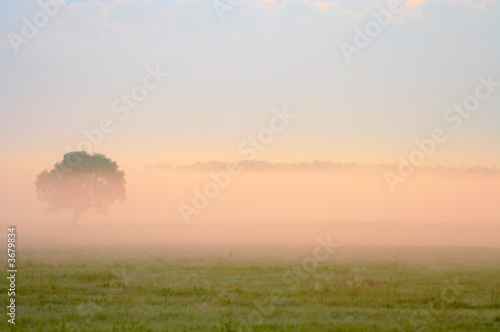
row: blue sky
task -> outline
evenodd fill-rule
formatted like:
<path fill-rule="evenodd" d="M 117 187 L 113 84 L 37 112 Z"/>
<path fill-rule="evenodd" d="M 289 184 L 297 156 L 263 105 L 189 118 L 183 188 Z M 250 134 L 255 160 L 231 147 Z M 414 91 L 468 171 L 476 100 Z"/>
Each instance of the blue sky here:
<path fill-rule="evenodd" d="M 339 46 L 342 42 L 353 43 L 355 30 L 374 20 L 370 12 L 388 8 L 386 1 L 243 1 L 220 20 L 211 1 L 73 1 L 66 5 L 32 38 L 15 52 L 8 37 L 11 32 L 22 36 L 23 16 L 30 21 L 41 9 L 38 1 L 0 2 L 0 148 L 8 153 L 46 153 L 56 157 L 82 139 L 82 131 L 96 127 L 102 117 L 110 117 L 118 126 L 99 148 L 105 151 L 137 154 L 142 162 L 190 163 L 199 160 L 230 160 L 239 142 L 262 127 L 268 120 L 274 107 L 287 107 L 298 118 L 260 158 L 272 161 L 295 161 L 329 160 L 347 162 L 396 163 L 398 155 L 412 151 L 415 139 L 427 137 L 435 126 L 444 126 L 442 116 L 446 109 L 474 92 L 479 77 L 491 75 L 500 82 L 500 11 L 498 1 L 466 1 L 434 0 L 405 6 L 367 47 L 347 62 Z M 499 91 L 480 104 L 478 109 L 429 160 L 429 164 L 500 166 L 500 95 Z M 142 81 L 146 67 L 158 65 L 170 73 L 168 79 L 134 110 L 126 121 L 119 121 L 110 110 L 110 102 Z"/>

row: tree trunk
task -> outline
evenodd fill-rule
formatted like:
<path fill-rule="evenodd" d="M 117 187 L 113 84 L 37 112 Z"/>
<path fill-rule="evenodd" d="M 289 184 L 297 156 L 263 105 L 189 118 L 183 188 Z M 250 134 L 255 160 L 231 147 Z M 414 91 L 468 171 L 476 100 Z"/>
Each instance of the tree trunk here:
<path fill-rule="evenodd" d="M 77 213 L 76 211 L 73 219 L 73 224 L 76 225 L 78 221 L 79 217 L 81 213 L 81 211 L 78 211 Z"/>

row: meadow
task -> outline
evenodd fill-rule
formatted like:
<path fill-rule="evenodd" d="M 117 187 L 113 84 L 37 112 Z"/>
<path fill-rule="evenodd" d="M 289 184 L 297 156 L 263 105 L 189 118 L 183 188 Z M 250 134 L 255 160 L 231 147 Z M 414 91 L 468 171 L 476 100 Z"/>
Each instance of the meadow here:
<path fill-rule="evenodd" d="M 19 254 L 16 304 L 17 308 L 16 324 L 14 328 L 3 319 L 2 330 L 47 331 L 500 331 L 500 249 L 471 248 L 385 247 L 338 247 L 322 262 L 313 263 L 315 246 L 288 247 L 280 246 L 241 246 L 202 246 L 46 248 L 26 248 Z M 7 293 L 1 292 L 2 304 L 7 302 Z M 2 287 L 8 286 L 4 278 Z"/>

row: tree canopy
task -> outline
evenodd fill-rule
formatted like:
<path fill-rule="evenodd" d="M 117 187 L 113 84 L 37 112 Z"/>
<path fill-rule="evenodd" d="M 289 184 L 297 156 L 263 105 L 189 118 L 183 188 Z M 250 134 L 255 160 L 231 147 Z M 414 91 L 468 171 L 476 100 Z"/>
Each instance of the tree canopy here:
<path fill-rule="evenodd" d="M 48 210 L 54 212 L 65 210 L 72 210 L 74 214 L 73 222 L 77 224 L 80 214 L 90 208 L 94 208 L 98 213 L 105 214 L 110 204 L 116 201 L 123 201 L 126 197 L 124 172 L 120 169 L 116 162 L 108 158 L 104 155 L 95 153 L 91 155 L 84 151 L 74 151 L 65 154 L 62 161 L 56 163 L 51 171 L 46 170 L 38 174 L 35 182 L 37 198 L 41 201 L 49 203 Z"/>

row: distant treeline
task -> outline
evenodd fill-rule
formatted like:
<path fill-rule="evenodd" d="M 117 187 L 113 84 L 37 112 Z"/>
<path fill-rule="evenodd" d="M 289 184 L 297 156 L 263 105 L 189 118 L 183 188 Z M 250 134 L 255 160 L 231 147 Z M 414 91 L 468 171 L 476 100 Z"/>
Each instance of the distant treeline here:
<path fill-rule="evenodd" d="M 283 172 L 289 171 L 296 172 L 318 172 L 362 174 L 379 174 L 385 171 L 395 171 L 399 166 L 395 164 L 370 164 L 348 163 L 325 161 L 304 162 L 296 163 L 287 163 L 281 162 L 275 163 L 264 161 L 244 160 L 237 163 L 244 171 L 253 171 L 272 172 L 270 171 Z M 197 162 L 192 164 L 175 166 L 165 163 L 155 165 L 147 164 L 146 169 L 169 170 L 202 171 L 218 171 L 227 169 L 228 162 L 214 161 L 208 161 L 206 162 Z M 455 167 L 433 166 L 431 167 L 420 167 L 419 171 L 448 174 L 493 174 L 500 175 L 500 169 L 493 167 L 492 168 L 480 166 L 469 167 L 463 166 Z"/>

